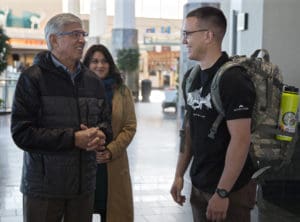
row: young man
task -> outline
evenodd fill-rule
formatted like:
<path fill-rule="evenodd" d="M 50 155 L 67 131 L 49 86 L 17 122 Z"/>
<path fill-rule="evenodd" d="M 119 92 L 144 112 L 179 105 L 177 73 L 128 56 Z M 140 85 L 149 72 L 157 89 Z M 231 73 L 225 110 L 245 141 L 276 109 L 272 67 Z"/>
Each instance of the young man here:
<path fill-rule="evenodd" d="M 221 51 L 221 44 L 226 31 L 226 19 L 223 13 L 219 9 L 211 7 L 203 7 L 190 12 L 186 17 L 183 27 L 183 43 L 187 46 L 189 59 L 198 61 L 200 68 L 187 96 L 187 107 L 191 113 L 186 125 L 186 141 L 185 148 L 179 155 L 175 177 L 171 192 L 173 198 L 180 206 L 184 203 L 185 197 L 181 195 L 184 182 L 183 177 L 189 163 L 193 159 L 190 173 L 192 184 L 192 189 L 190 201 L 192 208 L 194 221 L 237 221 L 245 222 L 250 221 L 250 211 L 255 202 L 255 183 L 250 179 L 254 171 L 249 155 L 251 115 L 255 98 L 255 92 L 251 81 L 244 74 L 244 70 L 237 68 L 233 68 L 224 73 L 220 85 L 221 98 L 225 112 L 225 117 L 219 127 L 214 140 L 208 137 L 209 132 L 218 115 L 210 96 L 210 87 L 212 79 L 218 70 L 228 59 L 228 55 Z M 189 75 L 190 71 L 185 74 Z"/>
<path fill-rule="evenodd" d="M 96 165 L 95 150 L 104 150 L 104 144 L 111 139 L 112 135 L 110 123 L 110 111 L 106 104 L 103 84 L 97 76 L 80 63 L 87 34 L 83 29 L 81 20 L 72 14 L 64 13 L 52 17 L 45 26 L 45 35 L 49 51 L 43 52 L 37 55 L 33 65 L 24 71 L 19 78 L 15 93 L 12 112 L 12 121 L 11 130 L 14 141 L 24 152 L 24 158 L 21 191 L 23 195 L 23 217 L 25 222 L 58 222 L 62 221 L 69 222 L 83 222 L 92 221 L 96 175 Z"/>

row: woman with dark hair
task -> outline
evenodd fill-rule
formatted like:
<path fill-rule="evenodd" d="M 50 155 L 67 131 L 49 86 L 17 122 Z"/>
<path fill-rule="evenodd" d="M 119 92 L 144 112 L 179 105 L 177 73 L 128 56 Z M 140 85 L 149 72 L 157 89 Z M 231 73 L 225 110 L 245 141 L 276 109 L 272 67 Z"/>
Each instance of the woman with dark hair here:
<path fill-rule="evenodd" d="M 105 86 L 107 100 L 110 104 L 112 109 L 112 117 L 113 139 L 106 147 L 104 151 L 97 152 L 97 174 L 95 198 L 95 205 L 94 209 L 95 213 L 99 213 L 101 217 L 101 221 L 112 222 L 120 221 L 125 222 L 133 222 L 133 203 L 131 183 L 127 153 L 126 149 L 134 137 L 136 130 L 136 120 L 133 97 L 129 88 L 125 85 L 109 51 L 104 45 L 92 45 L 87 51 L 85 56 L 83 62 L 90 70 L 94 72 L 102 79 Z"/>

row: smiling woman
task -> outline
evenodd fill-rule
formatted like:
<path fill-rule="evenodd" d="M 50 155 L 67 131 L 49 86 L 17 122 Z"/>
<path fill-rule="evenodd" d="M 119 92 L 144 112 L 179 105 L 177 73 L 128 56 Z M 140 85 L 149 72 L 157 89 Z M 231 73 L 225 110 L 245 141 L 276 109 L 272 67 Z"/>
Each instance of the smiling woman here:
<path fill-rule="evenodd" d="M 136 132 L 136 120 L 134 104 L 130 89 L 124 84 L 119 71 L 110 52 L 104 45 L 99 44 L 97 45 L 92 45 L 87 51 L 82 63 L 100 77 L 104 84 L 105 88 L 106 98 L 112 109 L 112 125 L 114 138 L 110 143 L 106 144 L 105 150 L 96 153 L 97 161 L 97 173 L 94 212 L 101 215 L 101 222 L 113 222 L 117 221 L 128 222 L 133 222 L 133 200 L 129 165 L 127 153 L 127 149 Z"/>

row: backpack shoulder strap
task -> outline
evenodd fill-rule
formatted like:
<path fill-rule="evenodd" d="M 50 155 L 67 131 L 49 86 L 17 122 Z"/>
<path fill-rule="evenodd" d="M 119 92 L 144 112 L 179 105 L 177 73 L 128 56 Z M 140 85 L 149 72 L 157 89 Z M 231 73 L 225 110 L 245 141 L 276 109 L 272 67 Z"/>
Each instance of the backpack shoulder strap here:
<path fill-rule="evenodd" d="M 194 80 L 197 74 L 200 70 L 200 67 L 197 63 L 192 69 L 188 70 L 184 76 L 182 83 L 182 90 L 185 103 L 185 107 L 186 111 L 184 117 L 180 131 L 180 143 L 179 148 L 180 146 L 180 152 L 182 153 L 184 152 L 185 134 L 185 127 L 188 120 L 189 122 L 190 115 L 190 111 L 191 110 L 187 109 L 187 95 Z"/>
<path fill-rule="evenodd" d="M 186 74 L 185 74 L 182 82 L 182 86 L 183 96 L 185 101 L 185 105 L 186 105 L 187 99 L 187 95 L 195 78 L 197 74 L 200 70 L 200 65 L 198 64 L 196 64 L 192 69 L 188 70 Z"/>
<path fill-rule="evenodd" d="M 216 109 L 219 114 L 215 121 L 213 123 L 208 135 L 209 138 L 214 139 L 217 132 L 217 130 L 225 116 L 225 111 L 224 111 L 221 99 L 220 90 L 220 81 L 223 74 L 229 69 L 235 67 L 242 67 L 241 65 L 237 63 L 232 61 L 227 62 L 221 66 L 213 78 L 211 85 L 211 95 L 212 101 Z"/>

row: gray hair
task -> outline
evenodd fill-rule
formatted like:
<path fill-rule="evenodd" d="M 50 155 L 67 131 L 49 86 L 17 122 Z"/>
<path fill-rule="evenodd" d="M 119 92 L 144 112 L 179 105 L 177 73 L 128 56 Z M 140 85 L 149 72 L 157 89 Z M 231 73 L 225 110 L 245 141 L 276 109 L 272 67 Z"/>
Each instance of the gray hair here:
<path fill-rule="evenodd" d="M 74 23 L 79 23 L 82 27 L 82 23 L 81 19 L 73 14 L 69 13 L 60 13 L 62 14 L 58 14 L 51 18 L 47 23 L 44 29 L 45 37 L 48 49 L 51 51 L 52 50 L 52 46 L 50 40 L 50 35 L 55 34 L 62 31 L 64 27 L 65 26 Z"/>

